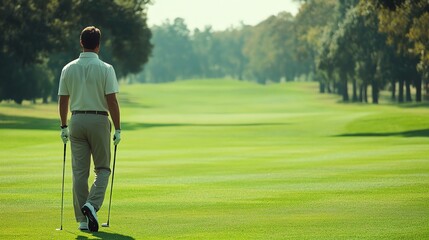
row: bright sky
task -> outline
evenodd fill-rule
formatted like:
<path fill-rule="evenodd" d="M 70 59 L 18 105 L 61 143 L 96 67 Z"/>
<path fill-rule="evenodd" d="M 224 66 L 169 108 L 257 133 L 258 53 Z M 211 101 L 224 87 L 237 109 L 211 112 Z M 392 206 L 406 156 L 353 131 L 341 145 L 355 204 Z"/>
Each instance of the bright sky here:
<path fill-rule="evenodd" d="M 191 31 L 195 28 L 204 29 L 205 26 L 210 25 L 216 30 L 224 30 L 229 27 L 234 26 L 239 26 L 241 21 L 245 24 L 251 25 L 255 25 L 272 15 L 276 15 L 280 12 L 285 11 L 292 13 L 294 15 L 298 12 L 300 4 L 294 0 L 153 0 L 153 4 L 148 6 L 148 22 L 149 26 L 160 25 L 168 19 L 171 21 L 178 17 L 185 19 L 185 22 Z"/>

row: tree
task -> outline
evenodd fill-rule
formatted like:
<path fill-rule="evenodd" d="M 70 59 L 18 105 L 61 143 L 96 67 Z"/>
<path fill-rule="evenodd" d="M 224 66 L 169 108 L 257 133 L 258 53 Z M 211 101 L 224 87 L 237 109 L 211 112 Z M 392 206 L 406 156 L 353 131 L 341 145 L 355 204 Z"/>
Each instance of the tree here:
<path fill-rule="evenodd" d="M 315 0 L 311 1 L 306 1 L 302 4 L 298 13 L 295 18 L 296 45 L 295 52 L 295 61 L 296 61 L 305 66 L 304 73 L 315 76 L 319 82 L 320 86 L 320 92 L 325 92 L 325 88 L 328 86 L 326 80 L 321 72 L 316 73 L 318 60 L 319 49 L 322 49 L 322 40 L 330 23 L 335 20 L 334 19 L 335 14 L 332 14 L 332 9 L 335 9 L 336 4 L 336 0 Z"/>
<path fill-rule="evenodd" d="M 0 38 L 0 101 L 10 99 L 20 104 L 25 98 L 30 100 L 45 94 L 47 90 L 42 90 L 36 86 L 50 87 L 51 85 L 47 83 L 53 80 L 45 80 L 45 77 L 51 77 L 45 63 L 42 63 L 49 52 L 60 48 L 60 44 L 61 40 L 57 41 L 55 36 L 63 34 L 62 24 L 55 20 L 55 13 L 59 5 L 58 1 L 44 1 L 28 0 L 8 1 L 4 0 L 0 6 L 0 29 L 2 29 L 2 34 Z"/>
<path fill-rule="evenodd" d="M 354 58 L 356 63 L 360 65 L 360 70 L 358 75 L 363 82 L 365 88 L 368 82 L 372 87 L 372 103 L 379 103 L 379 93 L 386 83 L 386 69 L 382 68 L 383 55 L 392 50 L 386 44 L 386 35 L 378 32 L 378 21 L 376 11 L 368 4 L 366 8 L 359 6 L 357 6 L 349 10 L 347 16 L 355 19 L 350 26 L 350 35 L 352 35 L 352 40 L 355 52 Z"/>
<path fill-rule="evenodd" d="M 77 14 L 76 19 L 81 27 L 75 30 L 76 33 L 82 29 L 90 23 L 95 26 L 99 26 L 102 31 L 102 49 L 101 56 L 106 55 L 106 60 L 112 63 L 115 67 L 116 74 L 121 77 L 131 73 L 137 73 L 142 70 L 143 64 L 147 62 L 153 46 L 150 44 L 151 32 L 147 25 L 146 20 L 145 4 L 150 0 L 100 0 L 96 1 L 88 0 L 81 0 L 79 4 L 74 5 L 72 12 Z"/>
<path fill-rule="evenodd" d="M 258 83 L 265 84 L 267 80 L 278 82 L 283 78 L 291 80 L 296 76 L 296 64 L 293 58 L 294 41 L 293 18 L 290 13 L 280 13 L 279 15 L 270 17 L 253 28 L 250 37 L 244 46 L 243 53 L 249 61 L 248 66 L 248 74 L 257 80 Z"/>
<path fill-rule="evenodd" d="M 422 101 L 421 97 L 422 77 L 427 75 L 429 60 L 429 36 L 427 36 L 427 28 L 429 25 L 429 2 L 425 0 L 397 0 L 393 1 L 381 0 L 372 0 L 371 3 L 377 6 L 378 16 L 380 22 L 379 31 L 386 33 L 388 37 L 387 41 L 390 45 L 395 46 L 398 55 L 407 56 L 406 70 L 410 71 L 406 80 L 407 93 L 406 100 L 411 102 L 410 89 L 412 83 L 416 88 L 416 101 Z M 408 66 L 415 65 L 415 71 Z M 401 86 L 399 90 L 401 91 Z"/>
<path fill-rule="evenodd" d="M 151 82 L 166 82 L 191 77 L 193 72 L 191 63 L 194 58 L 194 55 L 191 42 L 190 35 L 189 37 L 190 32 L 183 18 L 176 18 L 171 24 L 169 20 L 165 22 L 160 26 L 153 27 L 153 40 L 154 48 L 153 55 L 145 71 L 145 78 Z"/>
<path fill-rule="evenodd" d="M 224 74 L 228 76 L 234 77 L 240 80 L 243 80 L 243 76 L 248 60 L 244 54 L 243 51 L 244 46 L 250 34 L 251 28 L 250 26 L 243 25 L 238 28 L 231 28 L 224 31 L 214 33 L 214 37 L 217 42 L 221 45 L 221 55 L 218 59 L 220 68 L 224 69 Z"/>
<path fill-rule="evenodd" d="M 336 85 L 334 81 L 334 72 L 335 68 L 334 67 L 333 60 L 330 54 L 330 47 L 333 36 L 335 32 L 334 23 L 331 23 L 326 26 L 320 39 L 320 47 L 316 59 L 316 66 L 317 70 L 316 72 L 316 76 L 319 77 L 320 84 L 319 88 L 319 92 L 324 93 L 326 88 L 327 93 L 331 93 L 335 92 Z"/>
<path fill-rule="evenodd" d="M 31 99 L 43 95 L 45 102 L 47 99 L 46 92 L 52 92 L 52 98 L 56 99 L 60 71 L 64 64 L 76 57 L 79 47 L 79 33 L 86 25 L 94 25 L 102 29 L 102 44 L 100 57 L 113 64 L 119 77 L 132 73 L 139 72 L 147 61 L 152 47 L 149 41 L 152 34 L 146 24 L 145 5 L 150 1 L 146 0 L 102 0 L 98 1 L 84 0 L 48 0 L 44 1 L 34 0 L 3 0 L 0 6 L 0 27 L 2 31 L 0 38 L 0 62 L 5 63 L 0 66 L 0 75 L 5 76 L 0 79 L 0 100 L 10 99 L 20 102 L 25 99 Z M 34 74 L 40 77 L 32 77 L 27 74 Z M 25 89 L 32 85 L 31 92 Z M 34 86 L 45 86 L 40 89 Z M 50 79 L 46 81 L 42 75 Z M 14 62 L 10 67 L 8 62 Z M 75 27 L 78 22 L 79 28 Z"/>

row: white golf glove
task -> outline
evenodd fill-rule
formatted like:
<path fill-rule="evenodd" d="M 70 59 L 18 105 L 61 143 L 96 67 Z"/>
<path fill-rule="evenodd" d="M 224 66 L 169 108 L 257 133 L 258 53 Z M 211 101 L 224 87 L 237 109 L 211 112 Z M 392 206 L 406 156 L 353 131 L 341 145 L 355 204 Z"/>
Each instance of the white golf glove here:
<path fill-rule="evenodd" d="M 114 145 L 118 145 L 121 139 L 121 130 L 115 130 L 114 137 L 113 136 Z"/>
<path fill-rule="evenodd" d="M 67 144 L 69 137 L 69 131 L 67 126 L 63 127 L 61 129 L 61 134 L 60 136 L 64 144 Z"/>

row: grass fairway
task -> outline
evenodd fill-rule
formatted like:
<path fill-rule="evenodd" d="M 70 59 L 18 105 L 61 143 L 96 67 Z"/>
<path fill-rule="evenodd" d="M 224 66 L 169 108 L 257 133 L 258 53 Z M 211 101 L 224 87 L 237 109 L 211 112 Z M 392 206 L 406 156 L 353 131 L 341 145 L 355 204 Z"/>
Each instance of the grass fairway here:
<path fill-rule="evenodd" d="M 429 239 L 429 108 L 416 105 L 380 105 L 340 104 L 336 96 L 317 94 L 317 83 L 292 83 L 262 86 L 251 83 L 228 80 L 205 80 L 201 81 L 187 81 L 158 85 L 122 85 L 120 97 L 123 125 L 122 141 L 118 148 L 110 227 L 93 234 L 77 230 L 72 208 L 70 146 L 67 153 L 64 231 L 54 231 L 60 224 L 62 161 L 63 152 L 56 105 L 18 105 L 4 103 L 0 104 L 0 225 L 0 239 Z M 105 203 L 99 214 L 100 223 L 107 221 L 108 190 Z"/>

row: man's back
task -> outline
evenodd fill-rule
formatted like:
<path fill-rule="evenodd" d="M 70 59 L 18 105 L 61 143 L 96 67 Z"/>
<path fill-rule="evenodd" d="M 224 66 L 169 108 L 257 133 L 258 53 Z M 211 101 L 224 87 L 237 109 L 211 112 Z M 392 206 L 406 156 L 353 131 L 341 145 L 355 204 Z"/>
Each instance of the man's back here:
<path fill-rule="evenodd" d="M 80 54 L 79 58 L 71 62 L 64 67 L 61 76 L 59 95 L 70 95 L 70 108 L 72 111 L 81 110 L 88 110 L 107 111 L 108 109 L 105 95 L 118 92 L 118 86 L 114 70 L 112 66 L 100 60 L 96 53 L 89 52 L 85 52 Z"/>

